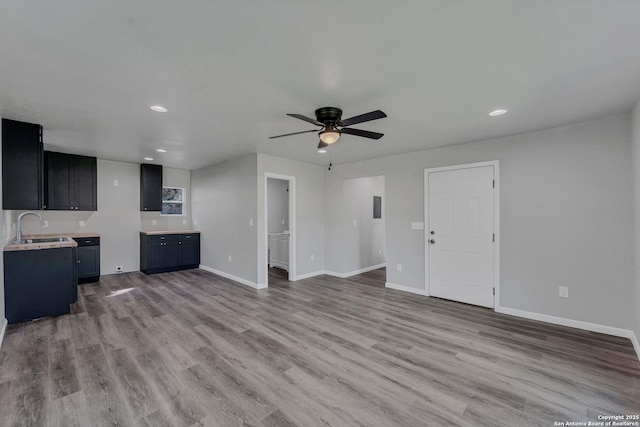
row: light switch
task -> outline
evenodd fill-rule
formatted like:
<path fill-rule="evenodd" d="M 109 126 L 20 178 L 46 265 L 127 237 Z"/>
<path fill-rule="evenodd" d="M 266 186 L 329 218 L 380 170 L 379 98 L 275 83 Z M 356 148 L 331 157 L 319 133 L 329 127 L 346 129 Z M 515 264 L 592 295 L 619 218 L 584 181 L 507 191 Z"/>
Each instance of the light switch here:
<path fill-rule="evenodd" d="M 114 179 L 113 182 L 114 187 L 118 187 L 119 185 L 119 181 L 116 179 Z"/>

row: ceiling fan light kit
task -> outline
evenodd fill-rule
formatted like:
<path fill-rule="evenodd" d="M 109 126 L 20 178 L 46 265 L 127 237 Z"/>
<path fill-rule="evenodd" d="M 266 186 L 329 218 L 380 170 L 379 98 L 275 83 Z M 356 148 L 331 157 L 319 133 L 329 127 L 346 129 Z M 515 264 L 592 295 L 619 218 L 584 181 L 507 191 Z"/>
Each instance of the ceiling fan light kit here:
<path fill-rule="evenodd" d="M 320 140 L 318 147 L 319 151 L 338 141 L 342 133 L 378 140 L 385 134 L 347 127 L 352 125 L 387 117 L 384 112 L 377 110 L 364 114 L 352 117 L 345 120 L 341 119 L 342 113 L 341 109 L 334 107 L 322 107 L 315 111 L 316 120 L 299 114 L 286 114 L 290 116 L 321 127 L 319 130 L 310 130 L 279 135 L 270 137 L 269 139 L 277 138 L 305 133 L 318 132 Z"/>

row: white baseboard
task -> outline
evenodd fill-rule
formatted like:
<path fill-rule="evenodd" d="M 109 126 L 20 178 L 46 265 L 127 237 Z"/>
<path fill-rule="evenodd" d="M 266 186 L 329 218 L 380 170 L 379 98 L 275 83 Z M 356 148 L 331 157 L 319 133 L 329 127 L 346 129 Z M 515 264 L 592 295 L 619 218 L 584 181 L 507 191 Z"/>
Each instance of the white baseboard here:
<path fill-rule="evenodd" d="M 384 287 L 388 288 L 405 292 L 407 292 L 420 295 L 427 296 L 427 292 L 423 289 L 415 288 L 402 285 L 395 284 L 388 282 L 386 282 Z"/>
<path fill-rule="evenodd" d="M 340 278 L 347 278 L 356 275 L 364 273 L 370 271 L 385 267 L 386 263 L 376 265 L 345 273 L 341 273 L 325 270 L 324 274 Z"/>
<path fill-rule="evenodd" d="M 256 283 L 233 275 L 204 265 L 199 265 L 199 268 L 204 270 L 215 274 L 229 279 L 246 286 L 250 287 L 254 289 L 262 289 L 267 287 L 266 283 Z"/>
<path fill-rule="evenodd" d="M 325 274 L 325 271 L 323 270 L 319 270 L 319 271 L 298 275 L 292 280 L 294 281 L 301 280 L 317 276 Z"/>
<path fill-rule="evenodd" d="M 630 339 L 640 360 L 640 346 L 634 332 L 631 330 L 597 324 L 565 318 L 531 312 L 505 307 L 496 307 L 495 311 L 499 313 L 535 320 L 558 325 L 571 327 L 584 330 L 606 334 Z"/>
<path fill-rule="evenodd" d="M 5 318 L 3 321 L 2 327 L 0 329 L 0 348 L 1 348 L 3 340 L 6 330 L 8 323 L 7 319 Z"/>
<path fill-rule="evenodd" d="M 631 336 L 630 338 L 635 350 L 637 355 L 640 361 L 640 343 L 636 335 L 632 330 L 631 332 Z"/>

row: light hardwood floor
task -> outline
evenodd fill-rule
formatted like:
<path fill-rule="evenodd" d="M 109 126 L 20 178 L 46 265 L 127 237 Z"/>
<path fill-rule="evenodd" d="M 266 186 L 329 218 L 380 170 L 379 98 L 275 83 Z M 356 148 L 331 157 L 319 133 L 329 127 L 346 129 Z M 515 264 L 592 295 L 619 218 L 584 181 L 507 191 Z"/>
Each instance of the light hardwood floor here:
<path fill-rule="evenodd" d="M 352 426 L 553 426 L 555 421 L 597 421 L 599 415 L 640 414 L 640 365 L 629 340 L 505 316 L 486 309 L 384 289 L 384 269 L 345 279 L 321 276 L 289 284 L 282 272 L 271 272 L 269 289 L 255 291 L 200 269 L 147 276 L 138 272 L 103 277 L 98 284 L 81 285 L 80 298 L 71 315 L 9 326 L 0 354 L 0 426 L 170 426 Z"/>

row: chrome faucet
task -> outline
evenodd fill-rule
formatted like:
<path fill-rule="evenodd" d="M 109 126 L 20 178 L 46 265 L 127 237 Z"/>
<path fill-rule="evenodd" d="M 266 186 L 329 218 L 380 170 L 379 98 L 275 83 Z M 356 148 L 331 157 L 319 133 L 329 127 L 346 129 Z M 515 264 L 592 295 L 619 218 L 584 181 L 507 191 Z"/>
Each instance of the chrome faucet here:
<path fill-rule="evenodd" d="M 17 225 L 17 230 L 16 243 L 21 245 L 22 241 L 22 220 L 24 216 L 29 215 L 35 215 L 39 217 L 40 219 L 41 225 L 44 225 L 44 221 L 43 217 L 39 214 L 34 212 L 32 212 L 26 211 L 28 212 L 24 212 L 18 216 Z"/>

